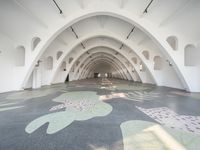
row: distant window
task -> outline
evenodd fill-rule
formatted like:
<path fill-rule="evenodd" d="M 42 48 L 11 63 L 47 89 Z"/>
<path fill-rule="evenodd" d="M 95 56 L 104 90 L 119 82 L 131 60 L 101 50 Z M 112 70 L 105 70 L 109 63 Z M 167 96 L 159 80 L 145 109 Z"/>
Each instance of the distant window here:
<path fill-rule="evenodd" d="M 71 56 L 69 59 L 69 65 L 73 60 L 73 58 Z"/>
<path fill-rule="evenodd" d="M 66 62 L 63 62 L 61 66 L 61 71 L 66 71 Z"/>
<path fill-rule="evenodd" d="M 58 60 L 61 56 L 63 53 L 62 51 L 58 51 L 57 54 L 56 59 Z"/>
<path fill-rule="evenodd" d="M 52 70 L 53 68 L 53 57 L 51 56 L 49 56 L 46 61 L 46 66 L 47 70 Z"/>
<path fill-rule="evenodd" d="M 154 70 L 161 70 L 162 68 L 162 60 L 160 56 L 155 56 L 154 59 Z"/>
<path fill-rule="evenodd" d="M 166 39 L 168 40 L 166 40 L 173 50 L 177 50 L 178 48 L 178 40 L 175 36 L 171 36 Z"/>
<path fill-rule="evenodd" d="M 149 52 L 147 51 L 143 51 L 142 53 L 147 60 L 149 60 Z"/>
<path fill-rule="evenodd" d="M 32 44 L 32 50 L 33 52 L 39 43 L 40 43 L 41 39 L 39 37 L 35 37 L 34 39 L 33 37 Z"/>
<path fill-rule="evenodd" d="M 15 62 L 16 66 L 24 66 L 25 64 L 25 47 L 23 46 L 18 46 L 16 49 L 15 58 Z"/>
<path fill-rule="evenodd" d="M 136 65 L 137 63 L 137 58 L 135 57 L 133 57 L 132 60 Z"/>
<path fill-rule="evenodd" d="M 184 50 L 185 52 L 185 66 L 193 66 L 197 65 L 198 59 L 199 59 L 198 56 L 198 51 L 194 45 L 190 44 L 189 44 L 187 45 L 186 45 Z"/>

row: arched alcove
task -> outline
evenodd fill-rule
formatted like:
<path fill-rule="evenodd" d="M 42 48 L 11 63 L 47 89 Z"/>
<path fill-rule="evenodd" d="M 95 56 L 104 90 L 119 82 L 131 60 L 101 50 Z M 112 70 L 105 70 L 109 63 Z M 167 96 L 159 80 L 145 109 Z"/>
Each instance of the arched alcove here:
<path fill-rule="evenodd" d="M 169 36 L 166 40 L 171 47 L 172 49 L 176 51 L 178 48 L 178 41 L 177 37 L 173 36 Z"/>
<path fill-rule="evenodd" d="M 57 61 L 63 53 L 62 51 L 58 51 L 56 57 Z"/>
<path fill-rule="evenodd" d="M 71 56 L 69 59 L 69 65 L 73 60 L 73 58 Z"/>
<path fill-rule="evenodd" d="M 185 60 L 184 58 L 185 61 L 184 62 L 185 66 L 193 66 L 197 65 L 198 59 L 199 59 L 198 56 L 198 52 L 196 48 L 193 44 L 189 44 L 187 45 L 186 45 L 184 50 L 184 54 Z"/>
<path fill-rule="evenodd" d="M 18 66 L 24 66 L 25 64 L 25 47 L 23 46 L 19 46 L 16 48 L 15 59 L 15 65 Z"/>
<path fill-rule="evenodd" d="M 61 71 L 66 71 L 66 62 L 64 61 L 61 66 Z"/>
<path fill-rule="evenodd" d="M 136 65 L 137 63 L 137 58 L 135 57 L 133 57 L 132 60 Z"/>
<path fill-rule="evenodd" d="M 147 60 L 149 60 L 149 52 L 147 51 L 143 51 L 142 53 Z"/>
<path fill-rule="evenodd" d="M 153 60 L 154 60 L 154 70 L 161 70 L 162 68 L 162 60 L 160 56 L 155 56 Z"/>
<path fill-rule="evenodd" d="M 54 57 L 50 56 L 48 58 L 47 56 L 46 63 L 46 69 L 48 70 L 52 70 L 53 68 L 53 58 Z"/>
<path fill-rule="evenodd" d="M 42 40 L 38 37 L 34 37 L 32 40 L 32 47 L 31 48 L 33 52 L 37 46 L 41 41 Z"/>
<path fill-rule="evenodd" d="M 77 67 L 80 63 L 80 61 L 77 61 L 76 64 Z"/>

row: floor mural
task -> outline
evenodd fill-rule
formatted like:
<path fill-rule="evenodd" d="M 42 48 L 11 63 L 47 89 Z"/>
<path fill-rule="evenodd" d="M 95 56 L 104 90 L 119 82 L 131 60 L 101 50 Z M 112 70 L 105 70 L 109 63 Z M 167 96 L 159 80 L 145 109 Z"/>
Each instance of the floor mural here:
<path fill-rule="evenodd" d="M 105 116 L 109 114 L 112 110 L 112 106 L 99 100 L 99 96 L 94 92 L 91 92 L 87 91 L 89 92 L 71 92 L 63 94 L 52 100 L 56 102 L 62 103 L 62 105 L 58 105 L 51 108 L 50 111 L 54 110 L 58 110 L 63 108 L 66 110 L 53 113 L 51 113 L 43 116 L 36 119 L 27 125 L 26 129 L 25 129 L 27 133 L 31 133 L 43 125 L 48 122 L 49 124 L 47 129 L 47 133 L 49 134 L 53 134 L 61 130 L 71 124 L 75 120 L 79 121 L 91 119 L 91 118 L 101 116 Z M 68 99 L 70 100 L 65 100 Z"/>
<path fill-rule="evenodd" d="M 99 78 L 97 79 L 91 79 L 74 81 L 64 84 L 59 84 L 48 86 L 35 90 L 27 90 L 19 92 L 12 92 L 0 94 L 0 136 L 0 149 L 5 150 L 36 150 L 60 150 L 64 149 L 75 150 L 158 150 L 198 150 L 200 145 L 200 100 L 200 93 L 187 93 L 183 91 L 175 89 L 150 85 L 115 79 Z"/>
<path fill-rule="evenodd" d="M 135 106 L 138 108 L 138 109 L 147 115 L 152 118 L 156 121 L 165 126 L 171 127 L 172 128 L 189 132 L 199 134 L 200 136 L 200 116 L 194 116 L 184 115 L 180 115 L 178 114 L 166 107 L 154 108 L 147 109 Z"/>

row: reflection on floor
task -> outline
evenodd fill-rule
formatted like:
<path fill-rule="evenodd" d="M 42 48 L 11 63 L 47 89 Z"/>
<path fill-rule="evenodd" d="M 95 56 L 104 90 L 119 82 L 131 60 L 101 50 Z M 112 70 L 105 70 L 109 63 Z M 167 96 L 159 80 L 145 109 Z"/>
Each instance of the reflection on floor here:
<path fill-rule="evenodd" d="M 60 84 L 44 87 L 40 89 L 0 94 L 0 149 L 5 150 L 9 150 L 13 149 L 18 150 L 32 149 L 43 150 L 65 149 L 70 150 L 131 150 L 135 149 L 142 150 L 181 150 L 185 149 L 192 150 L 198 150 L 200 146 L 200 94 L 196 93 L 194 94 L 175 89 L 131 82 L 120 80 L 103 78 L 105 79 L 92 79 L 69 82 L 68 84 Z"/>

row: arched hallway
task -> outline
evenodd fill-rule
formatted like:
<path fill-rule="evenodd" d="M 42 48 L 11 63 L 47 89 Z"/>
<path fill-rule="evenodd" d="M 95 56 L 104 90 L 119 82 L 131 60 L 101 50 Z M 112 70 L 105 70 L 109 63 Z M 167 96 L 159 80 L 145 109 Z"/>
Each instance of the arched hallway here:
<path fill-rule="evenodd" d="M 146 150 L 199 150 L 200 140 L 200 31 L 200 0 L 0 0 L 0 150 L 64 150 Z"/>

